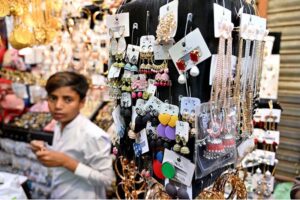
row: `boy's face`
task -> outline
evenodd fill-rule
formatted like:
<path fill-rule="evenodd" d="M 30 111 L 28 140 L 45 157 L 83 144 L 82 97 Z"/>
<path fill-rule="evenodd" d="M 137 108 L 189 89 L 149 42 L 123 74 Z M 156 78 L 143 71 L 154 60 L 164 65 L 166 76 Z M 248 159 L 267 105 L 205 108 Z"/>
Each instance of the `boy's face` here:
<path fill-rule="evenodd" d="M 48 95 L 48 106 L 53 118 L 64 125 L 65 125 L 74 119 L 78 114 L 80 110 L 84 105 L 84 100 L 80 100 L 80 98 L 79 94 L 70 87 L 69 86 L 65 86 L 57 89 Z"/>

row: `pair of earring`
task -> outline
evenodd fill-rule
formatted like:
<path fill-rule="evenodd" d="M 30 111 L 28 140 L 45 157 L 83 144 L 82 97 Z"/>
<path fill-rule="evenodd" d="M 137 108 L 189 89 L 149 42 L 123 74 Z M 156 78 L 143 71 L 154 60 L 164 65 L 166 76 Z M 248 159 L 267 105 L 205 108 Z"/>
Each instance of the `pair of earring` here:
<path fill-rule="evenodd" d="M 118 41 L 117 40 L 115 36 L 115 34 L 110 28 L 109 33 L 111 38 L 110 45 L 110 51 L 111 55 L 121 54 L 121 53 L 125 52 L 126 48 L 126 41 L 124 35 L 125 31 L 125 27 L 123 26 L 121 26 L 119 31 L 120 37 Z"/>
<path fill-rule="evenodd" d="M 196 113 L 195 115 L 195 110 L 192 110 L 190 114 L 187 109 L 184 109 L 183 113 L 182 114 L 182 120 L 185 121 L 189 122 L 189 123 L 193 124 L 195 123 Z"/>
<path fill-rule="evenodd" d="M 149 58 L 147 61 L 147 64 L 143 63 L 140 65 L 139 73 L 144 74 L 151 74 L 153 73 L 152 68 L 153 63 L 150 64 Z"/>
<path fill-rule="evenodd" d="M 145 100 L 149 99 L 150 95 L 148 92 L 144 91 L 139 91 L 137 92 L 132 92 L 131 95 L 132 99 L 141 98 L 143 98 Z"/>
<path fill-rule="evenodd" d="M 192 66 L 190 70 L 190 74 L 193 78 L 194 77 L 198 76 L 200 72 L 197 66 L 195 65 L 198 63 L 200 56 L 200 51 L 198 50 L 192 50 L 189 55 L 190 59 L 192 62 Z M 186 83 L 186 78 L 184 74 L 186 70 L 186 64 L 185 60 L 181 59 L 179 59 L 176 63 L 176 65 L 180 72 L 181 72 L 179 77 L 178 80 L 179 83 L 182 84 Z"/>
<path fill-rule="evenodd" d="M 148 83 L 146 79 L 144 78 L 141 79 L 139 76 L 136 80 L 133 80 L 131 86 L 132 90 L 138 90 L 142 91 L 147 89 L 148 85 Z"/>
<path fill-rule="evenodd" d="M 138 67 L 136 66 L 136 62 L 131 61 L 134 59 L 137 60 L 134 55 L 133 57 L 132 57 L 130 62 L 128 61 L 128 57 L 125 58 L 126 62 L 127 62 L 125 66 L 124 65 L 124 69 L 132 72 L 136 72 L 138 71 Z"/>
<path fill-rule="evenodd" d="M 115 57 L 116 62 L 113 63 L 113 66 L 119 68 L 123 68 L 125 65 L 126 64 L 122 61 L 123 59 L 124 54 L 122 53 L 118 54 L 116 54 Z"/>
<path fill-rule="evenodd" d="M 174 127 L 162 125 L 163 124 L 159 124 L 157 127 L 157 133 L 160 137 L 169 139 L 170 140 L 175 140 L 175 133 L 176 131 Z"/>
<path fill-rule="evenodd" d="M 154 85 L 156 86 L 163 87 L 167 87 L 171 85 L 171 81 L 170 81 L 168 73 L 169 73 L 169 72 L 168 68 L 167 68 L 163 70 L 163 73 L 157 73 L 155 76 L 155 81 L 156 81 Z"/>
<path fill-rule="evenodd" d="M 122 82 L 121 91 L 129 92 L 133 91 L 131 89 L 131 79 L 129 78 L 122 78 Z"/>
<path fill-rule="evenodd" d="M 158 118 L 160 123 L 165 126 L 167 125 L 171 127 L 175 127 L 176 125 L 177 120 L 178 122 L 178 115 L 171 115 L 166 113 L 163 113 L 159 114 Z"/>
<path fill-rule="evenodd" d="M 171 12 L 170 12 L 166 14 L 166 15 L 161 18 L 160 18 L 158 26 L 156 31 L 157 37 L 156 41 L 158 44 L 163 43 L 168 43 L 171 39 L 173 33 L 176 27 L 175 17 L 173 13 Z"/>
<path fill-rule="evenodd" d="M 188 147 L 187 146 L 187 142 L 185 138 L 184 137 L 180 137 L 180 135 L 176 135 L 175 139 L 176 143 L 173 147 L 173 150 L 178 153 L 180 153 L 186 155 L 190 154 L 190 151 Z M 180 145 L 180 142 L 182 142 L 183 146 Z"/>

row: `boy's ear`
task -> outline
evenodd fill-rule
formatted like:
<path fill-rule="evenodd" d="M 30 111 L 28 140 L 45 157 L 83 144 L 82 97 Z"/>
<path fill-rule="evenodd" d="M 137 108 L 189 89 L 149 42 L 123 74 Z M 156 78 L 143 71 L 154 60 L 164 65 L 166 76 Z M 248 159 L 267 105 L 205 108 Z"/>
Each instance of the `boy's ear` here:
<path fill-rule="evenodd" d="M 83 108 L 86 101 L 86 97 L 84 97 L 84 98 L 80 100 L 80 109 Z"/>

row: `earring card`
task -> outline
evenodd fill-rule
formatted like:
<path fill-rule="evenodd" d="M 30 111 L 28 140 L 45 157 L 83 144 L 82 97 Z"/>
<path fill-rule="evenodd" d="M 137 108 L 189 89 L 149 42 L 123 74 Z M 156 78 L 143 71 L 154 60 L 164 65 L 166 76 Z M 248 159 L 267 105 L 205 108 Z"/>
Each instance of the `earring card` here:
<path fill-rule="evenodd" d="M 140 52 L 150 52 L 148 51 L 152 52 L 154 47 L 155 41 L 155 36 L 153 35 L 143 35 L 145 36 L 141 36 L 140 41 Z"/>
<path fill-rule="evenodd" d="M 128 59 L 128 61 L 132 64 L 137 64 L 139 56 L 140 48 L 140 47 L 135 45 L 129 44 L 128 43 L 126 55 Z"/>
<path fill-rule="evenodd" d="M 191 114 L 194 109 L 194 113 L 195 111 L 197 106 L 200 106 L 201 102 L 200 104 L 200 100 L 199 98 L 189 97 L 182 97 L 180 103 L 180 110 L 181 116 L 184 112 L 188 112 L 186 113 Z"/>
<path fill-rule="evenodd" d="M 174 134 L 181 136 L 179 137 L 184 137 L 186 142 L 189 140 L 189 128 L 190 130 L 189 123 L 187 122 L 181 121 L 177 121 L 176 124 L 176 133 Z"/>
<path fill-rule="evenodd" d="M 160 19 L 167 14 L 171 12 L 172 13 L 173 13 L 176 26 L 174 29 L 173 33 L 170 35 L 173 37 L 175 36 L 177 31 L 178 17 L 178 0 L 173 0 L 173 1 L 161 7 L 160 6 L 159 15 L 159 19 Z"/>
<path fill-rule="evenodd" d="M 179 74 L 181 73 L 177 66 L 176 67 L 176 62 L 181 59 L 182 59 L 186 62 L 186 66 L 185 71 L 189 70 L 190 69 L 192 65 L 200 63 L 207 59 L 211 56 L 211 53 L 201 33 L 200 32 L 199 28 L 198 28 L 191 32 L 183 38 L 172 47 L 169 50 L 170 55 L 175 66 Z M 200 55 L 197 63 L 193 63 L 190 59 L 188 54 L 194 50 L 198 50 Z"/>
<path fill-rule="evenodd" d="M 231 11 L 228 9 L 215 3 L 214 4 L 214 34 L 216 38 L 220 37 L 220 36 L 224 30 L 222 30 L 221 23 L 225 21 L 231 23 Z"/>
<path fill-rule="evenodd" d="M 112 30 L 115 38 L 119 38 L 122 34 L 120 31 L 121 27 L 123 27 L 125 28 L 123 36 L 126 37 L 130 36 L 129 19 L 129 14 L 128 12 L 126 13 L 122 13 L 114 15 L 108 15 L 106 18 L 106 24 L 107 28 Z"/>
<path fill-rule="evenodd" d="M 191 161 L 184 157 L 170 150 L 166 149 L 164 150 L 164 154 L 163 163 L 168 162 L 174 166 L 176 170 L 175 169 L 176 173 L 175 176 L 172 180 L 179 182 L 187 186 L 190 186 L 193 178 L 195 167 L 195 163 L 194 165 Z"/>

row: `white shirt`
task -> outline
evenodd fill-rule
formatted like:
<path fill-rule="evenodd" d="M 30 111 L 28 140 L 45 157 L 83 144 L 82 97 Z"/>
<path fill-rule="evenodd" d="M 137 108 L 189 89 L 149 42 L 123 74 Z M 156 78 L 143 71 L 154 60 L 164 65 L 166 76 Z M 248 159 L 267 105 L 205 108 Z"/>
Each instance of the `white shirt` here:
<path fill-rule="evenodd" d="M 112 161 L 110 156 L 111 144 L 109 137 L 105 132 L 80 113 L 75 119 L 65 126 L 62 133 L 61 132 L 60 124 L 57 124 L 54 131 L 53 146 L 53 150 L 64 153 L 78 161 L 79 163 L 74 173 L 63 167 L 57 167 L 53 168 L 52 189 L 51 198 L 56 199 L 106 199 L 105 187 L 110 185 L 114 178 L 114 174 L 112 166 Z"/>

